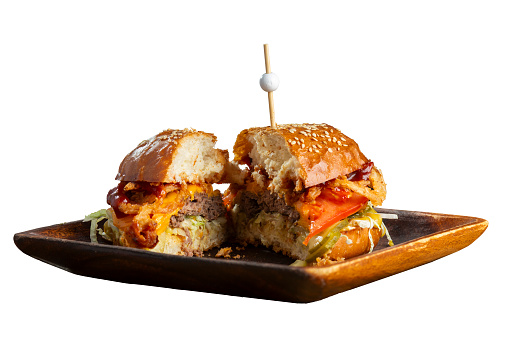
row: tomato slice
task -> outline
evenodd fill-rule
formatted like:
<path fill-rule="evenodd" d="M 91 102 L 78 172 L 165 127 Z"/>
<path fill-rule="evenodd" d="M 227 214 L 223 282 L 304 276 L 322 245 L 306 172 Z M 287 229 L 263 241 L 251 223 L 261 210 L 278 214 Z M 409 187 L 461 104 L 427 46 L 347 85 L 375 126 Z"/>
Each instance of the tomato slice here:
<path fill-rule="evenodd" d="M 310 214 L 311 223 L 310 226 L 310 233 L 302 244 L 307 245 L 310 239 L 315 235 L 353 214 L 359 211 L 368 202 L 367 198 L 357 193 L 337 189 L 337 190 L 327 188 L 322 190 L 322 193 L 316 198 L 313 210 L 319 212 L 313 215 Z"/>

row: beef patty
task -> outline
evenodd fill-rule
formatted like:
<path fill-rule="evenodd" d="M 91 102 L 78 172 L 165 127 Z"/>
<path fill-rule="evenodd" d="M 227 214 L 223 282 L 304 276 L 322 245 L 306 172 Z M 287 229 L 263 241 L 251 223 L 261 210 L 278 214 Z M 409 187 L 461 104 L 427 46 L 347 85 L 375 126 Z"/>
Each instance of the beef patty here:
<path fill-rule="evenodd" d="M 241 207 L 244 213 L 246 214 L 248 219 L 250 219 L 254 217 L 263 210 L 267 213 L 278 213 L 287 217 L 293 222 L 299 220 L 300 216 L 299 212 L 291 206 L 287 205 L 284 198 L 279 196 L 277 193 L 273 193 L 266 191 L 259 195 L 246 191 L 242 191 L 239 196 L 237 202 Z"/>
<path fill-rule="evenodd" d="M 194 195 L 194 200 L 189 199 L 183 207 L 179 210 L 178 214 L 171 217 L 170 222 L 170 227 L 179 227 L 185 217 L 190 215 L 197 216 L 201 216 L 210 221 L 217 219 L 217 218 L 225 215 L 226 209 L 223 203 L 222 197 L 219 195 L 210 197 L 205 193 L 198 193 Z"/>

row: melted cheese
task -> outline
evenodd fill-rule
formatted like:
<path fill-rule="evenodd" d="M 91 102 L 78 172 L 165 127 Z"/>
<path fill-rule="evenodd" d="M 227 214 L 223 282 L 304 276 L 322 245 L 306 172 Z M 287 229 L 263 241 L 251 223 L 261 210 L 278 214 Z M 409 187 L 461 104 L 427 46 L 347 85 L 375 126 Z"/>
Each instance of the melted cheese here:
<path fill-rule="evenodd" d="M 201 193 L 205 191 L 204 187 L 198 185 L 194 185 L 190 184 L 192 185 L 187 185 L 187 189 L 183 189 L 175 191 L 169 193 L 164 197 L 162 202 L 161 207 L 165 207 L 177 202 L 178 206 L 172 211 L 168 213 L 162 213 L 154 214 L 152 218 L 157 224 L 156 232 L 158 236 L 163 233 L 167 228 L 169 226 L 170 220 L 173 215 L 177 215 L 179 211 L 189 196 L 191 200 L 194 200 L 194 195 L 197 193 Z"/>

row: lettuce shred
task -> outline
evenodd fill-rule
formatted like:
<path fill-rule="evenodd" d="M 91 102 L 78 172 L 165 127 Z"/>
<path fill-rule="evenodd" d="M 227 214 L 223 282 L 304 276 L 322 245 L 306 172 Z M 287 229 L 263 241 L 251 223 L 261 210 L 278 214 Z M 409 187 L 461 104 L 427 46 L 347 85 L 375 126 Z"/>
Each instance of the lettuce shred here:
<path fill-rule="evenodd" d="M 92 243 L 98 243 L 97 234 L 98 234 L 104 239 L 111 242 L 115 242 L 119 237 L 119 230 L 115 227 L 111 221 L 111 215 L 109 211 L 105 209 L 100 210 L 86 216 L 83 220 L 84 222 L 91 221 L 90 230 L 90 239 Z M 104 220 L 107 220 L 103 225 L 103 229 L 99 228 L 99 223 Z"/>

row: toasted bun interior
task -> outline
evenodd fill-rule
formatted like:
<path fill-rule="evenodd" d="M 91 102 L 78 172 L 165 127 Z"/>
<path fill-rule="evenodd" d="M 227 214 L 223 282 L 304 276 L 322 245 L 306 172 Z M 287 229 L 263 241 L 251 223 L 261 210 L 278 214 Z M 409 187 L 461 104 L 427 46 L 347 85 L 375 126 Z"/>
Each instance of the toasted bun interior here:
<path fill-rule="evenodd" d="M 307 188 L 337 177 L 341 175 L 345 175 L 361 168 L 368 160 L 362 153 L 354 140 L 346 136 L 342 132 L 327 124 L 291 124 L 287 125 L 279 125 L 275 128 L 267 127 L 260 127 L 243 130 L 238 136 L 233 150 L 237 163 L 250 165 L 252 169 L 260 168 L 264 170 L 272 181 L 268 189 L 279 190 L 284 183 L 289 181 L 294 183 L 296 189 Z"/>
<path fill-rule="evenodd" d="M 123 181 L 138 181 L 172 183 L 214 183 L 219 181 L 223 175 L 228 159 L 228 152 L 214 148 L 217 139 L 213 134 L 197 131 L 193 129 L 177 130 L 168 129 L 141 143 L 125 157 L 120 166 L 116 179 Z"/>

